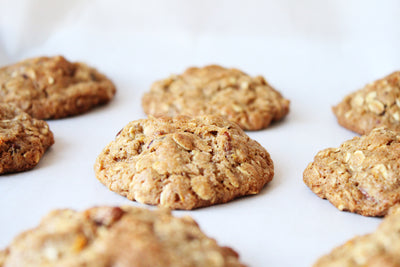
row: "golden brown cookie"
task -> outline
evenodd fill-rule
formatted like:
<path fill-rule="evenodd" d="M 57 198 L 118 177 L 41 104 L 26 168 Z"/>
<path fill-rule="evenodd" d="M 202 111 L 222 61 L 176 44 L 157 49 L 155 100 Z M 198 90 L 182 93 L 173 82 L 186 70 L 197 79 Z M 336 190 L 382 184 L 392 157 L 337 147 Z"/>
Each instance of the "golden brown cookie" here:
<path fill-rule="evenodd" d="M 257 130 L 265 128 L 269 126 L 271 122 L 279 120 L 288 114 L 289 110 L 289 100 L 283 98 L 281 94 L 270 86 L 262 76 L 252 77 L 236 69 L 228 69 L 215 65 L 211 65 L 201 68 L 189 68 L 181 75 L 174 75 L 167 79 L 155 82 L 148 93 L 144 94 L 142 101 L 142 105 L 145 113 L 156 117 L 165 116 L 187 115 L 191 116 L 206 115 L 221 115 L 236 123 L 244 130 Z"/>
<path fill-rule="evenodd" d="M 95 267 L 103 267 L 116 266 L 120 267 L 175 266 L 179 267 L 204 266 L 226 267 L 243 266 L 239 261 L 237 253 L 230 248 L 218 246 L 215 240 L 208 237 L 202 232 L 194 220 L 189 217 L 176 218 L 168 210 L 162 210 L 152 211 L 138 208 L 125 206 L 126 207 L 98 207 L 79 212 L 71 210 L 56 210 L 48 214 L 36 228 L 25 232 L 16 237 L 8 248 L 0 252 L 0 267 L 24 266 Z"/>
<path fill-rule="evenodd" d="M 321 151 L 315 156 L 314 161 L 308 165 L 303 175 L 304 181 L 309 188 L 320 197 L 328 199 L 331 203 L 339 209 L 354 212 L 366 216 L 384 216 L 390 207 L 400 202 L 400 134 L 385 128 L 376 128 L 367 135 L 353 138 L 353 139 L 345 142 L 338 148 L 329 148 Z"/>
<path fill-rule="evenodd" d="M 365 134 L 378 127 L 386 127 L 400 132 L 400 72 L 395 72 L 390 75 L 367 85 L 362 89 L 350 94 L 343 99 L 344 100 L 332 109 L 340 125 L 344 127 L 360 134 Z"/>
<path fill-rule="evenodd" d="M 392 208 L 390 213 L 383 221 L 374 233 L 356 237 L 348 241 L 343 245 L 336 248 L 330 253 L 320 258 L 313 266 L 316 267 L 368 267 L 400 267 L 400 208 L 395 207 Z"/>
<path fill-rule="evenodd" d="M 53 134 L 49 129 L 48 125 L 45 121 L 34 119 L 29 115 L 16 107 L 5 103 L 0 103 L 0 174 L 23 171 L 31 169 L 36 166 L 44 153 L 54 142 Z"/>
<path fill-rule="evenodd" d="M 129 199 L 148 204 L 164 206 L 175 209 L 192 209 L 230 201 L 235 198 L 246 195 L 259 193 L 265 184 L 271 181 L 274 174 L 273 163 L 267 151 L 258 143 L 248 137 L 238 125 L 218 116 L 205 116 L 192 118 L 185 116 L 178 116 L 174 118 L 152 118 L 133 121 L 124 127 L 117 135 L 116 139 L 106 146 L 97 159 L 94 167 L 97 178 L 110 189 Z"/>
<path fill-rule="evenodd" d="M 0 101 L 6 103 L 13 103 L 33 117 L 39 119 L 56 119 L 83 113 L 98 105 L 106 103 L 113 98 L 115 91 L 115 87 L 111 81 L 94 69 L 82 63 L 71 63 L 61 56 L 43 57 L 28 59 L 12 65 L 0 68 Z"/>

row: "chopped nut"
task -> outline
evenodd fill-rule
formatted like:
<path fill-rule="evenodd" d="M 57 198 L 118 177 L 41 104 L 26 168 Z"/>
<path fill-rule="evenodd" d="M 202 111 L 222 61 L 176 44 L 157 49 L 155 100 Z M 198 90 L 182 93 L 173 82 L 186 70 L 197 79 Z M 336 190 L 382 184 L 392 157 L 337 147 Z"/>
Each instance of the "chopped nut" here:
<path fill-rule="evenodd" d="M 366 98 L 366 102 L 370 102 L 374 100 L 376 98 L 377 94 L 374 90 L 373 92 L 371 92 L 367 94 L 365 100 Z"/>
<path fill-rule="evenodd" d="M 364 102 L 364 98 L 359 94 L 357 94 L 354 99 L 354 101 L 353 99 L 355 105 L 358 106 L 362 106 Z"/>
<path fill-rule="evenodd" d="M 86 245 L 88 242 L 88 241 L 84 235 L 81 234 L 77 236 L 74 243 L 72 249 L 74 250 L 72 251 L 78 252 L 82 250 Z"/>
<path fill-rule="evenodd" d="M 237 82 L 237 79 L 234 77 L 230 77 L 229 79 L 229 83 L 233 84 Z"/>
<path fill-rule="evenodd" d="M 36 72 L 32 69 L 28 69 L 26 72 L 27 75 L 32 79 L 36 79 Z"/>
<path fill-rule="evenodd" d="M 140 132 L 140 128 L 139 130 L 138 128 L 135 124 L 135 126 L 129 128 L 128 131 L 128 135 L 129 137 L 139 139 L 139 137 L 137 136 Z M 142 138 L 143 139 L 144 139 L 143 135 Z"/>
<path fill-rule="evenodd" d="M 345 160 L 346 164 L 348 162 L 351 156 L 351 153 L 347 152 L 344 160 Z"/>
<path fill-rule="evenodd" d="M 352 114 L 352 111 L 351 110 L 349 111 L 344 114 L 344 115 L 347 120 Z"/>
<path fill-rule="evenodd" d="M 387 167 L 386 169 L 385 165 L 381 164 L 379 164 L 375 165 L 372 169 L 372 173 L 377 176 L 382 175 L 385 180 L 388 176 Z"/>
<path fill-rule="evenodd" d="M 249 83 L 246 81 L 245 81 L 241 83 L 240 86 L 241 88 L 245 89 L 249 87 Z"/>
<path fill-rule="evenodd" d="M 393 117 L 396 121 L 400 121 L 400 113 L 398 112 L 396 112 L 392 115 Z"/>
<path fill-rule="evenodd" d="M 54 84 L 54 80 L 55 82 L 54 78 L 50 76 L 49 78 L 48 76 L 48 83 L 50 84 Z"/>
<path fill-rule="evenodd" d="M 44 252 L 44 255 L 48 260 L 53 261 L 57 260 L 60 256 L 60 252 L 54 247 L 46 247 L 43 252 Z"/>
<path fill-rule="evenodd" d="M 243 111 L 242 107 L 238 105 L 233 104 L 232 107 L 234 111 L 239 112 Z"/>
<path fill-rule="evenodd" d="M 317 154 L 318 157 L 322 157 L 323 158 L 329 156 L 330 152 L 329 150 L 325 149 L 326 150 L 319 151 Z"/>
<path fill-rule="evenodd" d="M 382 102 L 375 100 L 373 100 L 368 103 L 368 108 L 373 112 L 378 115 L 382 114 L 384 112 L 385 108 L 384 104 Z"/>
<path fill-rule="evenodd" d="M 109 226 L 120 219 L 124 214 L 125 212 L 121 208 L 117 207 L 113 207 L 108 209 L 100 210 L 102 212 L 98 212 L 92 215 L 92 219 L 97 225 L 102 226 Z"/>
<path fill-rule="evenodd" d="M 47 126 L 44 127 L 40 130 L 42 134 L 46 134 L 44 135 L 48 134 L 49 130 Z"/>
<path fill-rule="evenodd" d="M 362 151 L 358 150 L 353 154 L 352 159 L 353 163 L 357 164 L 361 164 L 364 161 L 365 157 L 365 156 Z"/>
<path fill-rule="evenodd" d="M 339 210 L 343 211 L 345 208 L 346 207 L 342 204 L 339 204 L 338 207 Z"/>

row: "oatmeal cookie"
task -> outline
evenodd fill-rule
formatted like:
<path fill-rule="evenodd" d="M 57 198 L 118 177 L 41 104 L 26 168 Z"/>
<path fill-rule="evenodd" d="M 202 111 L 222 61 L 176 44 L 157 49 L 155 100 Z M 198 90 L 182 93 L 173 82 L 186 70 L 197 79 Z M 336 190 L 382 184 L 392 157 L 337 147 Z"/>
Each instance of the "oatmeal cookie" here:
<path fill-rule="evenodd" d="M 10 66 L 0 68 L 0 102 L 14 104 L 35 118 L 40 119 L 56 119 L 83 113 L 98 105 L 106 103 L 113 98 L 115 91 L 115 87 L 111 81 L 94 69 L 82 63 L 71 63 L 61 56 L 43 57 L 28 59 Z"/>
<path fill-rule="evenodd" d="M 152 211 L 134 207 L 98 207 L 79 212 L 67 209 L 54 211 L 48 214 L 36 228 L 25 232 L 16 237 L 8 248 L 0 252 L 0 267 L 7 267 L 22 266 L 99 267 L 117 266 L 122 267 L 134 266 L 138 267 L 153 266 L 175 266 L 179 267 L 200 266 L 230 267 L 237 266 L 245 266 L 240 263 L 238 254 L 230 248 L 218 246 L 217 242 L 204 234 L 194 220 L 189 217 L 176 218 L 168 210 L 162 210 Z"/>
<path fill-rule="evenodd" d="M 148 204 L 164 206 L 174 209 L 192 209 L 230 201 L 235 198 L 246 195 L 259 193 L 265 184 L 272 180 L 274 174 L 273 163 L 267 151 L 258 143 L 247 136 L 239 126 L 219 116 L 204 116 L 192 118 L 185 116 L 179 116 L 172 118 L 167 117 L 143 119 L 131 122 L 122 129 L 114 141 L 107 145 L 97 159 L 94 167 L 97 178 L 110 189 L 129 199 Z"/>
<path fill-rule="evenodd" d="M 174 75 L 167 79 L 155 82 L 148 93 L 144 94 L 142 101 L 142 105 L 145 113 L 156 117 L 165 116 L 187 115 L 191 116 L 206 115 L 221 115 L 238 124 L 243 130 L 257 130 L 265 128 L 269 126 L 271 122 L 280 120 L 288 114 L 289 110 L 289 100 L 283 98 L 281 94 L 270 86 L 262 76 L 252 77 L 236 69 L 228 69 L 215 65 L 211 65 L 201 68 L 189 68 L 181 75 Z"/>
<path fill-rule="evenodd" d="M 367 135 L 353 138 L 353 139 L 345 142 L 338 148 L 329 148 L 321 151 L 314 157 L 314 162 L 310 163 L 304 172 L 304 181 L 309 188 L 320 197 L 328 200 L 339 209 L 354 212 L 366 216 L 384 216 L 390 207 L 400 202 L 400 166 L 399 162 L 400 154 L 400 134 L 385 128 L 376 128 Z"/>
<path fill-rule="evenodd" d="M 0 103 L 0 174 L 23 171 L 31 169 L 36 166 L 44 153 L 54 142 L 53 134 L 50 130 L 48 125 L 45 121 L 34 119 L 29 115 L 16 107 L 5 103 Z"/>
<path fill-rule="evenodd" d="M 348 241 L 343 245 L 336 248 L 330 253 L 320 258 L 313 266 L 316 267 L 332 267 L 336 266 L 351 267 L 400 267 L 400 208 L 396 206 L 397 207 L 392 208 L 389 215 L 384 219 L 378 228 L 374 233 L 356 237 Z"/>
<path fill-rule="evenodd" d="M 340 125 L 344 127 L 360 134 L 364 134 L 368 133 L 373 129 L 379 127 L 387 127 L 393 130 L 400 131 L 400 72 L 394 72 L 386 77 L 369 84 L 362 89 L 350 94 L 343 99 L 344 100 L 332 109 Z"/>

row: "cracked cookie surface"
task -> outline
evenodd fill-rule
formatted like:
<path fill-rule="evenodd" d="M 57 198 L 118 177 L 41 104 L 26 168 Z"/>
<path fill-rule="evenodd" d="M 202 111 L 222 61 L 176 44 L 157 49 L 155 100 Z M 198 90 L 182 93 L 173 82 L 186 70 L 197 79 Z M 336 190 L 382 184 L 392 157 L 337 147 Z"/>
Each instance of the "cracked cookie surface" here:
<path fill-rule="evenodd" d="M 16 107 L 5 103 L 0 103 L 0 174 L 23 171 L 31 169 L 36 166 L 45 152 L 54 142 L 53 135 L 49 128 L 48 124 L 42 120 L 34 119 L 29 115 Z"/>
<path fill-rule="evenodd" d="M 387 127 L 393 130 L 400 131 L 400 72 L 395 72 L 383 78 L 367 85 L 362 89 L 348 95 L 337 106 L 333 107 L 333 111 L 340 125 L 344 127 L 360 134 L 365 134 L 378 127 Z"/>
<path fill-rule="evenodd" d="M 107 145 L 97 159 L 94 167 L 97 178 L 111 190 L 129 199 L 148 204 L 164 206 L 175 209 L 192 209 L 230 201 L 235 198 L 246 195 L 259 193 L 266 183 L 271 181 L 274 174 L 273 163 L 267 151 L 258 143 L 247 136 L 239 126 L 219 116 L 202 116 L 193 118 L 186 116 L 179 116 L 172 118 L 167 117 L 143 119 L 131 122 L 122 129 L 114 141 Z"/>
<path fill-rule="evenodd" d="M 210 115 L 220 115 L 236 123 L 244 130 L 256 130 L 267 128 L 271 122 L 280 120 L 288 114 L 289 110 L 289 100 L 283 98 L 281 94 L 270 86 L 262 76 L 252 77 L 236 69 L 229 69 L 215 65 L 211 65 L 201 68 L 197 68 L 193 67 L 188 69 L 181 75 L 174 75 L 167 79 L 158 81 L 153 84 L 149 92 L 145 93 L 142 99 L 142 106 L 146 114 L 157 117 L 164 116 L 189 115 L 189 116 Z"/>
<path fill-rule="evenodd" d="M 394 207 L 390 210 L 390 214 L 385 217 L 382 222 L 374 233 L 356 237 L 348 241 L 344 244 L 336 248 L 330 253 L 320 258 L 312 267 L 332 267 L 336 266 L 347 267 L 400 267 L 400 208 Z"/>
<path fill-rule="evenodd" d="M 96 207 L 80 212 L 67 209 L 53 211 L 43 218 L 38 227 L 23 233 L 16 237 L 6 249 L 0 252 L 0 267 L 7 267 L 21 266 L 100 267 L 116 266 L 120 267 L 137 266 L 176 266 L 180 267 L 199 266 L 225 267 L 244 266 L 240 263 L 238 254 L 229 247 L 220 247 L 215 240 L 208 237 L 202 232 L 195 221 L 189 217 L 176 218 L 168 210 L 158 210 L 154 211 L 133 207 L 125 206 L 123 207 Z"/>
<path fill-rule="evenodd" d="M 367 135 L 361 136 L 345 142 L 338 148 L 329 148 L 321 151 L 315 156 L 314 161 L 308 165 L 303 175 L 304 181 L 309 188 L 320 197 L 328 199 L 331 203 L 339 209 L 354 212 L 366 216 L 384 216 L 390 207 L 400 202 L 400 134 L 385 128 L 376 128 Z"/>
<path fill-rule="evenodd" d="M 104 104 L 110 101 L 113 97 L 115 93 L 115 87 L 112 82 L 93 68 L 89 67 L 83 63 L 71 63 L 61 56 L 53 57 L 40 57 L 25 60 L 15 64 L 0 68 L 0 102 L 14 104 L 35 118 L 40 119 L 56 119 L 80 114 L 89 110 L 98 105 Z"/>

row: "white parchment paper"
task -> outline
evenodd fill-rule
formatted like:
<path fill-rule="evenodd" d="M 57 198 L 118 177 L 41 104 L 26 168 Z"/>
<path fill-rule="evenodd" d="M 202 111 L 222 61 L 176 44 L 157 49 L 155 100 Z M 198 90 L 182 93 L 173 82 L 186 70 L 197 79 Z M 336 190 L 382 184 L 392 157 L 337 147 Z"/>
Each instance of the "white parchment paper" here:
<path fill-rule="evenodd" d="M 4 248 L 20 232 L 35 226 L 46 213 L 55 208 L 72 208 L 80 210 L 96 205 L 119 205 L 124 204 L 148 207 L 128 200 L 110 191 L 95 179 L 93 169 L 94 160 L 101 150 L 128 121 L 145 117 L 140 104 L 141 97 L 154 81 L 185 70 L 188 66 L 202 66 L 213 63 L 239 68 L 252 75 L 262 75 L 291 102 L 291 111 L 286 119 L 265 130 L 247 133 L 269 151 L 275 164 L 275 179 L 257 196 L 242 198 L 227 204 L 191 211 L 175 211 L 176 216 L 190 215 L 195 218 L 206 233 L 218 240 L 219 244 L 233 247 L 241 256 L 242 261 L 250 266 L 310 266 L 318 257 L 354 236 L 373 231 L 381 220 L 339 211 L 328 202 L 320 199 L 305 186 L 302 180 L 303 171 L 319 150 L 338 145 L 356 135 L 338 125 L 330 107 L 336 104 L 347 94 L 400 68 L 400 2 L 395 0 L 379 1 L 258 0 L 242 1 L 186 1 L 182 0 L 118 1 L 73 0 L 67 1 L 35 0 L 15 1 L 0 0 L 0 65 L 5 65 L 30 57 L 61 54 L 73 61 L 83 61 L 99 69 L 114 81 L 118 91 L 114 100 L 107 105 L 80 116 L 48 121 L 55 136 L 55 144 L 45 155 L 36 169 L 21 173 L 0 176 L 0 248 Z"/>

